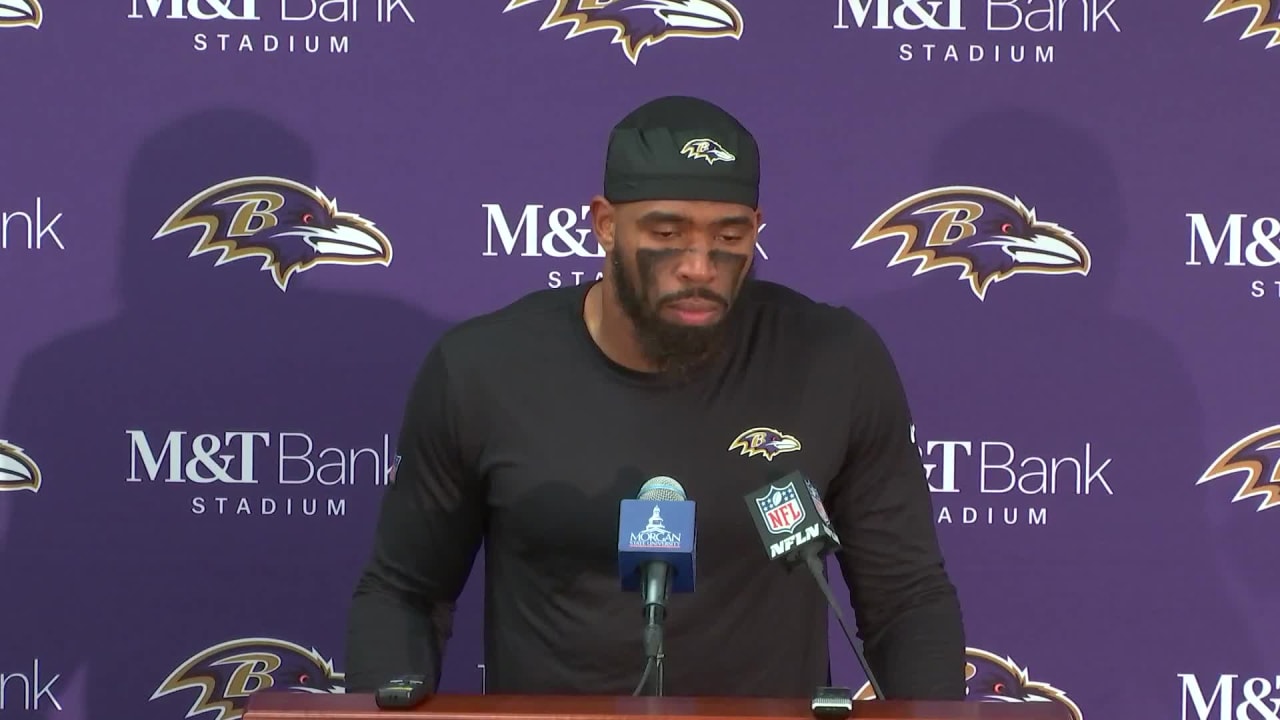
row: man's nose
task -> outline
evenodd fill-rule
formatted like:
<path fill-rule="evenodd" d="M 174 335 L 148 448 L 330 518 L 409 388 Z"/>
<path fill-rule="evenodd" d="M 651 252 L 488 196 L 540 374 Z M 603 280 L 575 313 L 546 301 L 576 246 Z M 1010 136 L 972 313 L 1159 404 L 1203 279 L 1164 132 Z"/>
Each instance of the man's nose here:
<path fill-rule="evenodd" d="M 687 248 L 680 256 L 677 267 L 677 272 L 681 279 L 688 282 L 705 283 L 714 278 L 715 269 L 708 249 L 696 246 Z"/>

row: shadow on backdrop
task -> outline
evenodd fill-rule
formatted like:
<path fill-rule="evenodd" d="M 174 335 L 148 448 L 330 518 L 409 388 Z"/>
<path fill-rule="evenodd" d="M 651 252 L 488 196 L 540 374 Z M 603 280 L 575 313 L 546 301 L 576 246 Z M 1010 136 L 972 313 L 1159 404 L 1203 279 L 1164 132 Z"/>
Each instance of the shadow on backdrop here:
<path fill-rule="evenodd" d="M 1192 486 L 1207 457 L 1195 388 L 1173 345 L 1151 329 L 1108 303 L 1113 284 L 1159 281 L 1118 276 L 1115 269 L 1124 244 L 1132 242 L 1118 179 L 1103 146 L 1089 134 L 1046 114 L 1007 107 L 970 118 L 942 136 L 919 191 L 951 185 L 979 186 L 1021 198 L 1042 220 L 1066 226 L 1090 250 L 1093 264 L 1088 276 L 1022 274 L 992 285 L 981 303 L 952 266 L 910 277 L 914 263 L 884 269 L 899 241 L 886 239 L 852 251 L 868 272 L 899 274 L 906 288 L 849 305 L 879 328 L 896 357 L 909 391 L 921 446 L 940 441 L 968 441 L 971 450 L 956 449 L 955 492 L 933 494 L 934 510 L 951 514 L 938 528 L 964 605 L 969 644 L 1030 666 L 1031 679 L 1058 686 L 1080 705 L 1085 718 L 1139 717 L 1180 704 L 1180 673 L 1254 667 L 1246 630 L 1224 596 L 1203 507 L 1207 499 Z M 1007 442 L 1016 454 L 1013 469 L 1027 456 L 1077 459 L 1086 476 L 1097 473 L 1080 494 L 1073 465 L 1063 465 L 1056 494 L 1028 495 L 1012 490 L 1008 471 L 987 471 L 988 493 L 980 493 L 982 442 Z M 937 464 L 931 483 L 941 485 L 945 450 L 935 445 L 925 462 Z M 1008 464 L 1008 449 L 992 445 L 986 450 L 991 464 Z M 1029 524 L 1032 509 L 1044 509 L 1044 524 Z M 1084 656 L 1100 659 L 1087 667 L 1071 661 Z M 1019 508 L 1010 526 L 1002 510 Z"/>
<path fill-rule="evenodd" d="M 268 174 L 315 186 L 315 160 L 305 140 L 267 117 L 239 110 L 216 110 L 185 116 L 145 139 L 130 167 L 120 239 L 123 312 L 109 322 L 56 340 L 24 359 L 1 426 L 37 459 L 45 480 L 39 494 L 5 492 L 9 521 L 1 526 L 0 572 L 11 591 L 0 594 L 6 663 L 40 661 L 42 682 L 61 674 L 51 691 L 65 709 L 58 713 L 46 695 L 40 708 L 64 720 L 107 717 L 176 718 L 203 699 L 195 686 L 149 701 L 170 673 L 190 657 L 219 643 L 258 636 L 295 643 L 341 666 L 347 609 L 360 567 L 369 553 L 388 452 L 392 456 L 407 393 L 420 361 L 448 324 L 402 302 L 307 288 L 312 277 L 344 271 L 364 275 L 371 286 L 380 282 L 378 266 L 320 266 L 296 276 L 282 293 L 256 257 L 215 266 L 216 253 L 187 258 L 201 232 L 195 229 L 152 240 L 170 213 L 194 195 L 223 180 Z M 285 651 L 271 677 L 276 684 L 328 685 L 317 657 Z M 426 238 L 389 232 L 397 262 L 414 262 Z M 219 481 L 214 464 L 232 479 L 244 479 L 245 436 L 226 433 L 265 433 L 252 441 L 254 484 Z M 186 678 L 205 674 L 225 692 L 231 673 L 210 654 Z M 471 669 L 480 662 L 478 638 L 453 651 Z M 461 684 L 479 687 L 474 669 Z M 172 466 L 184 482 L 168 482 Z M 361 214 L 357 202 L 340 208 Z"/>

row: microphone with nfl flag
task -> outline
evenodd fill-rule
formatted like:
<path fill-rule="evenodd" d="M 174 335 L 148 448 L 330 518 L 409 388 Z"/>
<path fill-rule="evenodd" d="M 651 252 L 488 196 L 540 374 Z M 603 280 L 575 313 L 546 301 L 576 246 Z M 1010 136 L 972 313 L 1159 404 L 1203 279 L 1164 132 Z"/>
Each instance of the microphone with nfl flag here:
<path fill-rule="evenodd" d="M 672 478 L 659 475 L 643 483 L 637 498 L 622 500 L 620 510 L 618 551 L 621 584 L 623 591 L 640 591 L 643 599 L 645 664 L 642 675 L 633 695 L 639 695 L 653 678 L 655 695 L 663 695 L 663 645 L 662 632 L 667 600 L 671 592 L 686 593 L 693 591 L 695 567 L 695 504 L 687 499 L 683 487 Z"/>
<path fill-rule="evenodd" d="M 803 563 L 807 567 L 822 591 L 877 698 L 885 697 L 845 619 L 844 614 L 827 581 L 822 558 L 840 547 L 840 539 L 831 524 L 818 491 L 801 471 L 793 471 L 780 479 L 747 494 L 744 498 L 770 560 L 780 560 L 790 570 Z M 852 692 L 845 688 L 819 688 L 814 697 L 814 712 L 837 710 L 842 708 L 818 708 L 819 699 L 842 698 L 848 703 L 852 703 Z M 845 704 L 837 700 L 836 705 Z"/>
<path fill-rule="evenodd" d="M 770 559 L 781 558 L 789 569 L 805 561 L 807 557 L 819 557 L 839 547 L 839 539 L 832 527 L 816 491 L 804 475 L 795 470 L 778 481 L 748 494 L 746 500 Z"/>

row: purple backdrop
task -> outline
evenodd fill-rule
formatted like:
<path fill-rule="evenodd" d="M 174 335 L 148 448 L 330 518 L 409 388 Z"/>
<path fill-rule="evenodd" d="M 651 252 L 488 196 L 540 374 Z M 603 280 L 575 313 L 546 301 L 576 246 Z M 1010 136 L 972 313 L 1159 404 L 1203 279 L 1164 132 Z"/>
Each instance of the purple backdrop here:
<path fill-rule="evenodd" d="M 1280 226 L 1273 176 L 1280 3 L 1263 0 L 613 0 L 101 0 L 0 0 L 0 300 L 0 708 L 5 718 L 235 720 L 247 694 L 265 689 L 341 690 L 345 611 L 370 535 L 405 392 L 421 357 L 445 327 L 536 289 L 592 279 L 602 265 L 583 206 L 598 188 L 608 128 L 630 108 L 659 94 L 696 94 L 727 106 L 760 137 L 764 168 L 760 274 L 865 314 L 891 343 L 909 388 L 947 556 L 967 614 L 972 700 L 1066 703 L 1080 720 L 1280 718 L 1280 577 L 1272 551 L 1280 526 L 1280 390 L 1276 377 Z M 480 566 L 463 596 L 444 675 L 449 691 L 482 692 Z M 864 679 L 835 629 L 832 649 L 837 682 L 860 688 Z"/>

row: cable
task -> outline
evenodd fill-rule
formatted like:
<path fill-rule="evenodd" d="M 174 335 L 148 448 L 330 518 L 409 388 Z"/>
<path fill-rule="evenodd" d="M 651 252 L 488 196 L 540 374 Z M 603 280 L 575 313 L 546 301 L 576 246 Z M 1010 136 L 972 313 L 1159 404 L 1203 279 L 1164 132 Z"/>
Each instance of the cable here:
<path fill-rule="evenodd" d="M 884 700 L 885 696 L 876 679 L 872 673 L 865 658 L 848 627 L 842 610 L 835 598 L 826 580 L 823 566 L 817 554 L 809 552 L 804 552 L 805 563 L 817 582 L 829 605 L 834 610 L 838 622 L 874 692 L 877 699 Z"/>
<path fill-rule="evenodd" d="M 639 696 L 648 682 L 654 667 L 656 659 L 651 657 L 647 660 L 641 679 L 632 694 L 634 696 Z"/>

